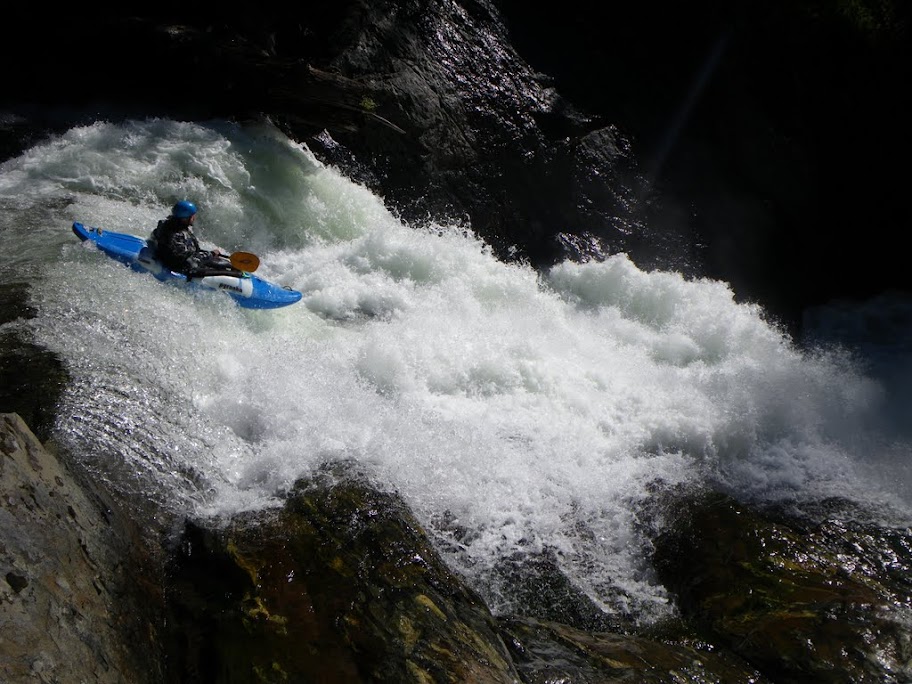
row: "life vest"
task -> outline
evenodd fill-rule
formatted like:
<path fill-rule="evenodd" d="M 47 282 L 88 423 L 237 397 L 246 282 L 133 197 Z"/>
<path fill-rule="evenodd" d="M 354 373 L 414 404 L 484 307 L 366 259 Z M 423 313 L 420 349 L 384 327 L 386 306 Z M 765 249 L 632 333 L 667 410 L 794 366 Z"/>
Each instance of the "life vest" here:
<path fill-rule="evenodd" d="M 156 257 L 165 267 L 173 271 L 185 272 L 194 267 L 194 257 L 201 252 L 199 244 L 190 226 L 170 217 L 169 219 L 161 220 L 153 232 L 150 242 Z"/>

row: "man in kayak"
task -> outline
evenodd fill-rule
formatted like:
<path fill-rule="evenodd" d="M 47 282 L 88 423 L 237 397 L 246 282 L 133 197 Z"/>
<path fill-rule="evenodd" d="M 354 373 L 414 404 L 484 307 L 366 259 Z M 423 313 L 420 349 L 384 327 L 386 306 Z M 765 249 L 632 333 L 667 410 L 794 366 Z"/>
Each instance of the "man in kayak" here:
<path fill-rule="evenodd" d="M 166 219 L 159 221 L 150 238 L 149 242 L 157 259 L 168 269 L 191 277 L 214 274 L 214 272 L 237 274 L 229 260 L 221 255 L 219 250 L 202 250 L 191 228 L 197 213 L 197 206 L 189 201 L 183 200 L 176 203 Z"/>

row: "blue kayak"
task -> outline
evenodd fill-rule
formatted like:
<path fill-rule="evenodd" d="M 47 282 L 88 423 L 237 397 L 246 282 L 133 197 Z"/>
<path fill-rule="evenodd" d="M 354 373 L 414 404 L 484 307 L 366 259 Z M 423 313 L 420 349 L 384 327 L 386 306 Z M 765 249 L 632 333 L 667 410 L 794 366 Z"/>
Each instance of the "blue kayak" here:
<path fill-rule="evenodd" d="M 72 230 L 82 241 L 90 241 L 105 254 L 139 272 L 150 273 L 161 282 L 172 282 L 190 287 L 198 287 L 225 292 L 244 308 L 269 309 L 291 305 L 301 300 L 302 292 L 271 283 L 250 273 L 205 275 L 191 278 L 166 268 L 154 258 L 146 239 L 135 235 L 115 232 L 87 226 L 79 222 L 73 222 Z"/>

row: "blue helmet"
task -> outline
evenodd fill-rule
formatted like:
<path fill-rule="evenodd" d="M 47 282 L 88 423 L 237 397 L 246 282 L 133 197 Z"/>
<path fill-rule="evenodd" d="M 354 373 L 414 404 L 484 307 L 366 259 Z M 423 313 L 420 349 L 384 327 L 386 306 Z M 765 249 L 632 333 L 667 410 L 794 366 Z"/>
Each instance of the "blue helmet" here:
<path fill-rule="evenodd" d="M 197 213 L 197 208 L 195 204 L 189 201 L 183 200 L 175 204 L 171 213 L 173 217 L 182 219 L 189 218 Z"/>

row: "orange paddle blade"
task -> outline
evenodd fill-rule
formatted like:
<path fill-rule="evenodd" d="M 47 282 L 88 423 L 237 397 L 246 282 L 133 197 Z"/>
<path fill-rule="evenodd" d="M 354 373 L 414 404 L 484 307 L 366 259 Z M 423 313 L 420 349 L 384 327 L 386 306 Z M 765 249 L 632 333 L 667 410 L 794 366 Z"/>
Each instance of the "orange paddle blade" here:
<path fill-rule="evenodd" d="M 256 271 L 260 263 L 259 259 L 255 254 L 244 252 L 236 252 L 230 255 L 230 259 L 231 265 L 236 269 L 248 272 L 252 272 Z"/>

